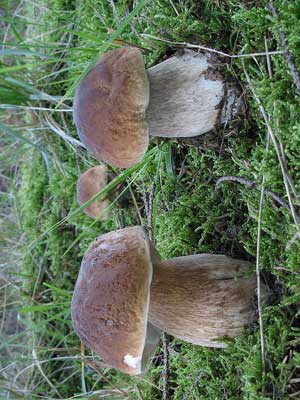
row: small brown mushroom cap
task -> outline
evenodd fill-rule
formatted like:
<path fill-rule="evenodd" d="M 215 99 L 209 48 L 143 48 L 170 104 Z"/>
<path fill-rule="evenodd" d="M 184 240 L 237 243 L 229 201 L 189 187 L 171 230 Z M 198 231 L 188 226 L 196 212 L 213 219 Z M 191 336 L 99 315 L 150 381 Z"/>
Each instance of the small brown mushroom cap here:
<path fill-rule="evenodd" d="M 141 227 L 131 227 L 108 233 L 97 238 L 88 249 L 83 259 L 72 299 L 71 312 L 74 327 L 82 342 L 94 351 L 113 367 L 129 374 L 137 374 L 142 372 L 144 361 L 155 348 L 159 338 L 158 329 L 147 323 L 152 272 L 149 243 L 144 231 Z"/>
<path fill-rule="evenodd" d="M 77 185 L 77 200 L 80 206 L 87 202 L 89 200 L 107 185 L 107 167 L 104 165 L 98 165 L 91 168 L 83 173 L 78 180 Z M 109 203 L 107 199 L 97 199 L 84 209 L 84 212 L 89 216 L 94 219 L 98 218 L 101 213 L 108 207 Z M 107 219 L 108 215 L 104 213 L 101 218 L 103 220 Z"/>
<path fill-rule="evenodd" d="M 148 126 L 145 119 L 145 111 L 149 102 L 149 85 L 141 52 L 136 48 L 124 47 L 107 53 L 101 58 L 80 83 L 76 90 L 73 113 L 76 126 L 81 140 L 97 158 L 117 167 L 127 168 L 139 162 L 143 157 L 148 147 L 149 140 L 148 133 Z"/>

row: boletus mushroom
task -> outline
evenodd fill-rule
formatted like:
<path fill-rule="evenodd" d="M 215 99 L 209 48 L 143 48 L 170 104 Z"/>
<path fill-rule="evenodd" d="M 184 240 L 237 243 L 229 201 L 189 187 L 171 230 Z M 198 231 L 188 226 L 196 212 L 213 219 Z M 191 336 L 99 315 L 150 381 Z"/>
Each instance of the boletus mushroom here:
<path fill-rule="evenodd" d="M 77 200 L 79 205 L 81 206 L 91 199 L 94 196 L 107 185 L 107 169 L 106 165 L 98 165 L 89 169 L 82 174 L 79 178 L 77 182 Z M 88 206 L 84 208 L 84 212 L 93 219 L 97 219 L 100 215 L 102 220 L 106 220 L 109 214 L 105 213 L 105 209 L 109 206 L 109 201 L 105 198 L 101 198 L 95 200 Z"/>
<path fill-rule="evenodd" d="M 249 269 L 249 262 L 233 259 L 224 255 L 201 254 L 165 260 L 161 260 L 159 255 L 149 240 L 142 227 L 137 226 L 123 229 L 105 234 L 97 238 L 91 245 L 84 256 L 72 300 L 71 310 L 73 323 L 75 330 L 84 344 L 91 348 L 113 367 L 130 374 L 137 374 L 142 372 L 148 357 L 154 350 L 158 340 L 160 329 L 185 341 L 199 345 L 213 347 L 226 347 L 223 338 L 234 338 L 242 333 L 244 327 L 253 321 L 255 310 L 254 304 L 256 281 L 254 277 L 245 277 L 244 273 Z"/>
<path fill-rule="evenodd" d="M 73 111 L 74 120 L 81 140 L 97 158 L 117 167 L 128 168 L 142 159 L 148 147 L 149 140 L 148 133 L 152 136 L 185 138 L 202 135 L 213 130 L 219 125 L 228 121 L 236 111 L 238 102 L 236 91 L 230 89 L 219 71 L 220 66 L 213 63 L 211 54 L 205 53 L 198 53 L 188 50 L 180 51 L 172 57 L 146 70 L 141 51 L 133 47 L 123 47 L 104 54 L 80 83 L 76 90 Z"/>

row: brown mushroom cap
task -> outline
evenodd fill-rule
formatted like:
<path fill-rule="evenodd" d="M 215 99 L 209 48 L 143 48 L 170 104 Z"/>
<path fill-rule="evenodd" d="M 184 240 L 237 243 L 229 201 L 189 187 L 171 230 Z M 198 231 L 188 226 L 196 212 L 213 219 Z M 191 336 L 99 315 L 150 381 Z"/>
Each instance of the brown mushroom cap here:
<path fill-rule="evenodd" d="M 158 329 L 147 323 L 152 272 L 149 243 L 144 231 L 141 227 L 131 227 L 108 233 L 98 237 L 89 248 L 84 256 L 72 299 L 71 310 L 73 325 L 82 342 L 94 351 L 113 367 L 129 374 L 137 374 L 142 372 L 144 362 L 148 356 L 155 348 L 159 338 Z"/>
<path fill-rule="evenodd" d="M 73 113 L 76 126 L 81 140 L 97 158 L 117 167 L 127 168 L 139 162 L 143 157 L 147 149 L 149 141 L 148 134 L 148 126 L 145 120 L 145 111 L 149 102 L 149 85 L 141 52 L 136 48 L 124 47 L 110 52 L 104 55 L 80 83 L 76 90 Z"/>
<path fill-rule="evenodd" d="M 107 185 L 107 167 L 104 165 L 98 165 L 91 168 L 83 173 L 78 180 L 77 185 L 77 200 L 80 206 L 87 202 L 89 200 Z M 84 209 L 85 213 L 92 218 L 95 219 L 108 207 L 109 203 L 107 199 L 97 199 Z M 104 220 L 108 218 L 107 214 L 104 214 L 101 219 Z"/>

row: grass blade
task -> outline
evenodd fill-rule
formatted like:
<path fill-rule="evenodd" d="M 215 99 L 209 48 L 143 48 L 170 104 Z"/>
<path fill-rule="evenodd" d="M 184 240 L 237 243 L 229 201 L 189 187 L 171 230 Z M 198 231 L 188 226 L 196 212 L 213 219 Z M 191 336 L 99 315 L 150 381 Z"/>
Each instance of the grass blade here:
<path fill-rule="evenodd" d="M 4 50 L 0 50 L 0 57 L 13 56 L 31 56 L 38 57 L 42 59 L 46 59 L 51 60 L 60 61 L 60 58 L 55 57 L 51 57 L 47 55 L 37 52 L 28 50 L 16 49 L 2 49 Z"/>
<path fill-rule="evenodd" d="M 116 31 L 111 35 L 110 39 L 101 46 L 99 50 L 100 54 L 104 52 L 113 44 L 114 40 L 118 38 L 124 30 L 132 20 L 140 11 L 144 7 L 148 0 L 141 0 L 139 3 L 132 11 L 128 16 L 120 25 Z M 98 55 L 92 59 L 92 60 L 80 75 L 78 76 L 62 98 L 58 103 L 56 107 L 57 108 L 67 99 L 73 95 L 75 89 L 79 83 L 93 67 L 99 58 Z"/>
<path fill-rule="evenodd" d="M 68 303 L 51 303 L 49 304 L 42 304 L 34 306 L 23 307 L 19 309 L 18 310 L 19 313 L 26 313 L 40 311 L 47 311 L 51 309 L 56 308 L 62 305 L 66 305 Z"/>
<path fill-rule="evenodd" d="M 2 65 L 0 68 L 0 74 L 4 74 L 12 72 L 21 71 L 25 69 L 32 69 L 40 67 L 40 66 L 50 64 L 56 61 L 55 58 L 54 60 L 48 61 L 39 62 L 22 64 L 23 65 L 16 65 L 4 67 Z M 60 60 L 62 59 L 58 59 L 56 60 Z"/>
<path fill-rule="evenodd" d="M 66 297 L 70 297 L 73 295 L 70 292 L 60 288 L 58 288 L 48 283 L 44 282 L 43 281 L 43 285 L 46 287 L 51 289 L 51 290 L 59 295 Z"/>
<path fill-rule="evenodd" d="M 14 137 L 14 138 L 30 145 L 36 149 L 42 152 L 45 152 L 45 150 L 40 146 L 36 144 L 30 140 L 21 135 L 14 130 L 12 129 L 8 126 L 1 123 L 0 124 L 0 130 L 9 135 L 10 136 Z"/>

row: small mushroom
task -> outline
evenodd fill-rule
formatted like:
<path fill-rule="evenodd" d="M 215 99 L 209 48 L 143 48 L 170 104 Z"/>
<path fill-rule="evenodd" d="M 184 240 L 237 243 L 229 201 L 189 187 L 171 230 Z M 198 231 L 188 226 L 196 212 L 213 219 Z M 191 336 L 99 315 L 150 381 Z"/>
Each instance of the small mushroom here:
<path fill-rule="evenodd" d="M 107 185 L 107 167 L 104 165 L 98 165 L 91 168 L 83 173 L 78 180 L 77 185 L 77 200 L 80 206 L 84 204 L 88 201 Z M 89 216 L 94 219 L 98 218 L 100 214 L 104 214 L 100 218 L 105 221 L 108 217 L 108 213 L 104 213 L 105 209 L 109 206 L 109 201 L 106 199 L 100 198 L 102 199 L 97 199 L 84 209 L 84 212 Z"/>
<path fill-rule="evenodd" d="M 174 56 L 146 71 L 144 65 L 142 54 L 137 48 L 129 47 L 123 47 L 104 54 L 96 64 L 80 83 L 76 90 L 73 110 L 74 120 L 80 137 L 83 142 L 96 158 L 118 167 L 127 168 L 139 162 L 143 157 L 148 147 L 149 140 L 148 133 L 153 136 L 170 137 L 191 137 L 204 134 L 213 130 L 220 124 L 228 122 L 237 111 L 238 107 L 237 93 L 229 88 L 219 71 L 220 65 L 215 66 L 212 55 L 205 53 L 198 53 L 187 50 L 179 52 Z"/>
<path fill-rule="evenodd" d="M 91 348 L 112 366 L 130 374 L 140 373 L 148 357 L 153 351 L 157 342 L 160 329 L 181 339 L 199 345 L 213 347 L 227 347 L 221 340 L 225 337 L 234 338 L 243 332 L 244 326 L 252 322 L 254 317 L 254 308 L 252 302 L 255 296 L 256 281 L 254 277 L 247 278 L 242 275 L 249 267 L 249 263 L 222 255 L 201 254 L 162 261 L 158 253 L 148 239 L 142 227 L 137 226 L 119 230 L 101 236 L 93 242 L 84 256 L 72 300 L 72 316 L 74 328 L 84 344 Z M 151 344 L 147 344 L 149 331 L 151 331 Z"/>

